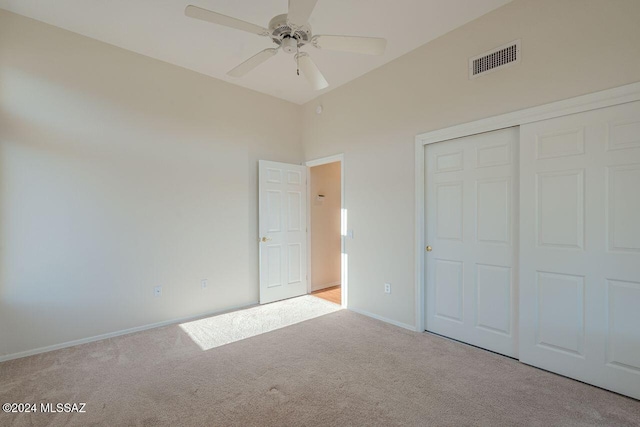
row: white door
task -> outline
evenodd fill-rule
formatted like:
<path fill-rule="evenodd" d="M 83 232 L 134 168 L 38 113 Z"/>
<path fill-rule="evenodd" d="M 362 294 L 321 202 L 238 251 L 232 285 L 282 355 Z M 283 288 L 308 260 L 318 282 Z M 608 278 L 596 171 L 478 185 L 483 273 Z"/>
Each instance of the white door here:
<path fill-rule="evenodd" d="M 640 101 L 530 124 L 521 127 L 521 204 L 520 361 L 640 399 Z"/>
<path fill-rule="evenodd" d="M 517 245 L 517 169 L 518 129 L 511 128 L 429 145 L 425 149 L 426 181 L 426 242 L 433 249 L 426 254 L 426 320 L 427 330 L 513 357 L 517 356 L 517 274 L 515 252 Z"/>
<path fill-rule="evenodd" d="M 259 164 L 259 207 L 260 259 L 260 303 L 262 304 L 306 294 L 307 290 L 307 277 L 306 252 L 307 248 L 306 199 L 306 167 L 302 166 L 261 160 Z"/>

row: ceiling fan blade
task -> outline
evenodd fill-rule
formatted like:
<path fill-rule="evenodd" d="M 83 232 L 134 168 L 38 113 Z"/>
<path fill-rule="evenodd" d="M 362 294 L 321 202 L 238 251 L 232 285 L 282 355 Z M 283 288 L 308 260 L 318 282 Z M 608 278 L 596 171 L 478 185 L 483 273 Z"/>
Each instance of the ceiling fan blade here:
<path fill-rule="evenodd" d="M 307 24 L 310 17 L 313 11 L 318 0 L 289 0 L 288 4 L 288 8 L 287 21 L 292 24 L 299 27 Z"/>
<path fill-rule="evenodd" d="M 385 51 L 387 40 L 382 38 L 365 37 L 345 36 L 319 35 L 312 38 L 312 43 L 315 47 L 323 49 L 357 53 L 371 55 L 382 55 Z"/>
<path fill-rule="evenodd" d="M 262 51 L 245 61 L 228 72 L 227 75 L 234 77 L 241 77 L 243 76 L 276 54 L 278 50 L 277 48 L 270 48 Z"/>
<path fill-rule="evenodd" d="M 330 86 L 316 65 L 310 57 L 305 53 L 301 53 L 297 56 L 299 67 L 305 77 L 312 86 L 314 90 L 320 90 Z"/>
<path fill-rule="evenodd" d="M 195 6 L 190 5 L 185 8 L 185 15 L 192 18 L 198 19 L 220 25 L 248 32 L 259 35 L 268 35 L 268 30 L 257 25 L 224 15 Z"/>

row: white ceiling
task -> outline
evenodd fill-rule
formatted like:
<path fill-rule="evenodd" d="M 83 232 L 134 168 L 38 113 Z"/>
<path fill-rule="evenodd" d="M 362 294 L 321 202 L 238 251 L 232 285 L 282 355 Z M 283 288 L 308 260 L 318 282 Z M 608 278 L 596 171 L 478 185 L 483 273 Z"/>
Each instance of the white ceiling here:
<path fill-rule="evenodd" d="M 237 79 L 226 76 L 226 72 L 256 53 L 273 45 L 270 39 L 189 18 L 184 15 L 185 5 L 192 4 L 266 27 L 273 16 L 287 12 L 288 0 L 0 0 L 1 8 L 69 30 L 107 43 L 273 96 L 301 104 L 354 79 L 512 0 L 319 0 L 310 21 L 313 34 L 354 35 L 386 38 L 388 42 L 385 54 L 380 57 L 318 50 L 310 46 L 305 47 L 331 85 L 322 91 L 313 91 L 302 77 L 296 76 L 293 57 L 281 52 L 244 77 Z"/>

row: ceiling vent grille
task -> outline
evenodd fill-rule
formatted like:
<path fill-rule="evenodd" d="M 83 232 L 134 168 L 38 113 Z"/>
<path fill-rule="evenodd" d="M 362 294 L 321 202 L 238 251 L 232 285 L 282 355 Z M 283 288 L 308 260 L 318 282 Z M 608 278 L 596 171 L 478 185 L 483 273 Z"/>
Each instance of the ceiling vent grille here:
<path fill-rule="evenodd" d="M 507 44 L 469 59 L 469 78 L 472 79 L 496 70 L 518 63 L 521 57 L 520 50 L 520 40 L 515 41 Z"/>

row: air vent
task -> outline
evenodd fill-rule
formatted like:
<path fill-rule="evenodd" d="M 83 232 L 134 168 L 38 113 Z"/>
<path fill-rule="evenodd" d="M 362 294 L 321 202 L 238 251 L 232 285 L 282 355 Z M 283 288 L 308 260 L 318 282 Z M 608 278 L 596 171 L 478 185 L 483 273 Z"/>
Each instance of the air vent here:
<path fill-rule="evenodd" d="M 484 53 L 478 56 L 469 59 L 469 78 L 472 79 L 504 67 L 518 63 L 520 60 L 520 40 L 518 40 Z"/>

